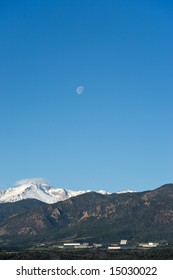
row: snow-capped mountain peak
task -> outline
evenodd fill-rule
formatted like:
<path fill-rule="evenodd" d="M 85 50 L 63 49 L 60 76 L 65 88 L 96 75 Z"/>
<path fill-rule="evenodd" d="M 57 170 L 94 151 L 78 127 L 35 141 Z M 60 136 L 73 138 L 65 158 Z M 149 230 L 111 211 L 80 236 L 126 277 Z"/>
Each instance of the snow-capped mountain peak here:
<path fill-rule="evenodd" d="M 11 188 L 9 188 L 6 190 L 0 190 L 0 203 L 10 202 L 14 202 L 19 201 L 25 199 L 36 199 L 49 204 L 55 203 L 59 201 L 63 201 L 69 198 L 89 192 L 91 192 L 91 190 L 83 190 L 75 191 L 67 189 L 54 187 L 50 186 L 43 178 L 33 178 L 29 179 L 24 179 L 16 182 L 15 187 Z M 95 192 L 102 194 L 103 195 L 107 195 L 112 194 L 104 190 L 99 190 Z M 117 192 L 117 194 L 130 193 L 134 191 L 128 190 L 126 191 Z"/>
<path fill-rule="evenodd" d="M 34 179 L 30 179 L 22 180 L 17 182 L 16 187 L 5 190 L 0 191 L 0 203 L 11 202 L 13 202 L 25 199 L 36 199 L 49 204 L 56 203 L 56 202 L 65 200 L 71 197 L 86 193 L 91 191 L 77 191 L 67 190 L 63 188 L 57 188 L 49 186 L 43 179 L 37 178 L 32 178 Z M 105 194 L 109 194 L 105 191 L 98 191 L 98 193 Z"/>

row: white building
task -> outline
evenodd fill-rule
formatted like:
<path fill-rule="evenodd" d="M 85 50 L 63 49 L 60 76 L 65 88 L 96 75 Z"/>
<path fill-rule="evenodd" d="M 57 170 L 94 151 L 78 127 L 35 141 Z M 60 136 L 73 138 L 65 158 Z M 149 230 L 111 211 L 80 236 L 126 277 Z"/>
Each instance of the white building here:
<path fill-rule="evenodd" d="M 82 244 L 78 243 L 64 243 L 63 246 L 65 248 L 77 248 Z"/>
<path fill-rule="evenodd" d="M 160 243 L 149 242 L 147 243 L 139 243 L 139 246 L 145 248 L 153 248 L 158 246 L 159 244 Z"/>
<path fill-rule="evenodd" d="M 110 246 L 109 245 L 108 250 L 118 250 L 122 248 L 119 246 Z"/>
<path fill-rule="evenodd" d="M 127 245 L 127 240 L 121 240 L 120 243 L 120 245 Z"/>

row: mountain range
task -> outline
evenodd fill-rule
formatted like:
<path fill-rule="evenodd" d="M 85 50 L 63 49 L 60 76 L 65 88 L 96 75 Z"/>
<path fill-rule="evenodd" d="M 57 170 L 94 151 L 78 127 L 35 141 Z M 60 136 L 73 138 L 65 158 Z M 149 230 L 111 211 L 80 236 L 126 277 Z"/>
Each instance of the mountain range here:
<path fill-rule="evenodd" d="M 86 192 L 55 203 L 49 204 L 36 199 L 24 199 L 14 202 L 4 202 L 0 204 L 0 246 L 7 244 L 19 245 L 24 244 L 34 245 L 43 242 L 54 244 L 62 243 L 66 241 L 71 242 L 109 242 L 113 243 L 121 239 L 126 239 L 136 241 L 158 241 L 162 240 L 172 242 L 173 232 L 173 184 L 166 184 L 154 190 L 142 192 L 132 192 L 107 194 L 103 194 L 95 192 Z"/>
<path fill-rule="evenodd" d="M 44 182 L 35 179 L 33 180 L 23 180 L 19 181 L 19 182 L 18 186 L 14 188 L 10 188 L 6 190 L 0 190 L 0 203 L 10 202 L 14 202 L 19 201 L 25 199 L 36 199 L 46 203 L 49 204 L 55 203 L 59 201 L 63 201 L 72 197 L 83 194 L 88 192 L 92 192 L 90 190 L 84 191 L 79 191 L 67 190 L 63 188 L 58 188 L 52 187 L 47 184 Z M 98 193 L 105 194 L 109 194 L 108 192 L 103 190 L 99 190 Z"/>

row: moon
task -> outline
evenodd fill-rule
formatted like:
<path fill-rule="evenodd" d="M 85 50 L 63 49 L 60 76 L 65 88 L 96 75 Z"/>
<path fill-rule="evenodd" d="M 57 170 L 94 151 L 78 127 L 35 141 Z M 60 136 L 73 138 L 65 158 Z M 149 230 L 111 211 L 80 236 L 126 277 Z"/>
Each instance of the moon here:
<path fill-rule="evenodd" d="M 76 92 L 79 96 L 80 95 L 84 92 L 84 86 L 82 85 L 81 85 L 76 88 Z"/>

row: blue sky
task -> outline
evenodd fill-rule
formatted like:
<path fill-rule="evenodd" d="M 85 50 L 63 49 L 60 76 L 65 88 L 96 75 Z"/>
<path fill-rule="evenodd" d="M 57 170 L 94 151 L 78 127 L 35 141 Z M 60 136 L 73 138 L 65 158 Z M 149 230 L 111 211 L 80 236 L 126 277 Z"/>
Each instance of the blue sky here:
<path fill-rule="evenodd" d="M 168 182 L 173 182 L 173 132 L 172 128 L 173 112 L 173 88 L 172 84 L 173 66 L 173 1 L 125 0 L 49 0 L 11 1 L 0 1 L 0 137 L 0 183 L 1 189 L 11 186 L 15 181 L 25 178 L 43 177 L 47 179 L 52 185 L 72 189 L 106 189 L 113 192 L 125 189 L 142 190 L 154 188 Z M 84 92 L 78 96 L 75 89 L 80 85 L 84 85 Z"/>

